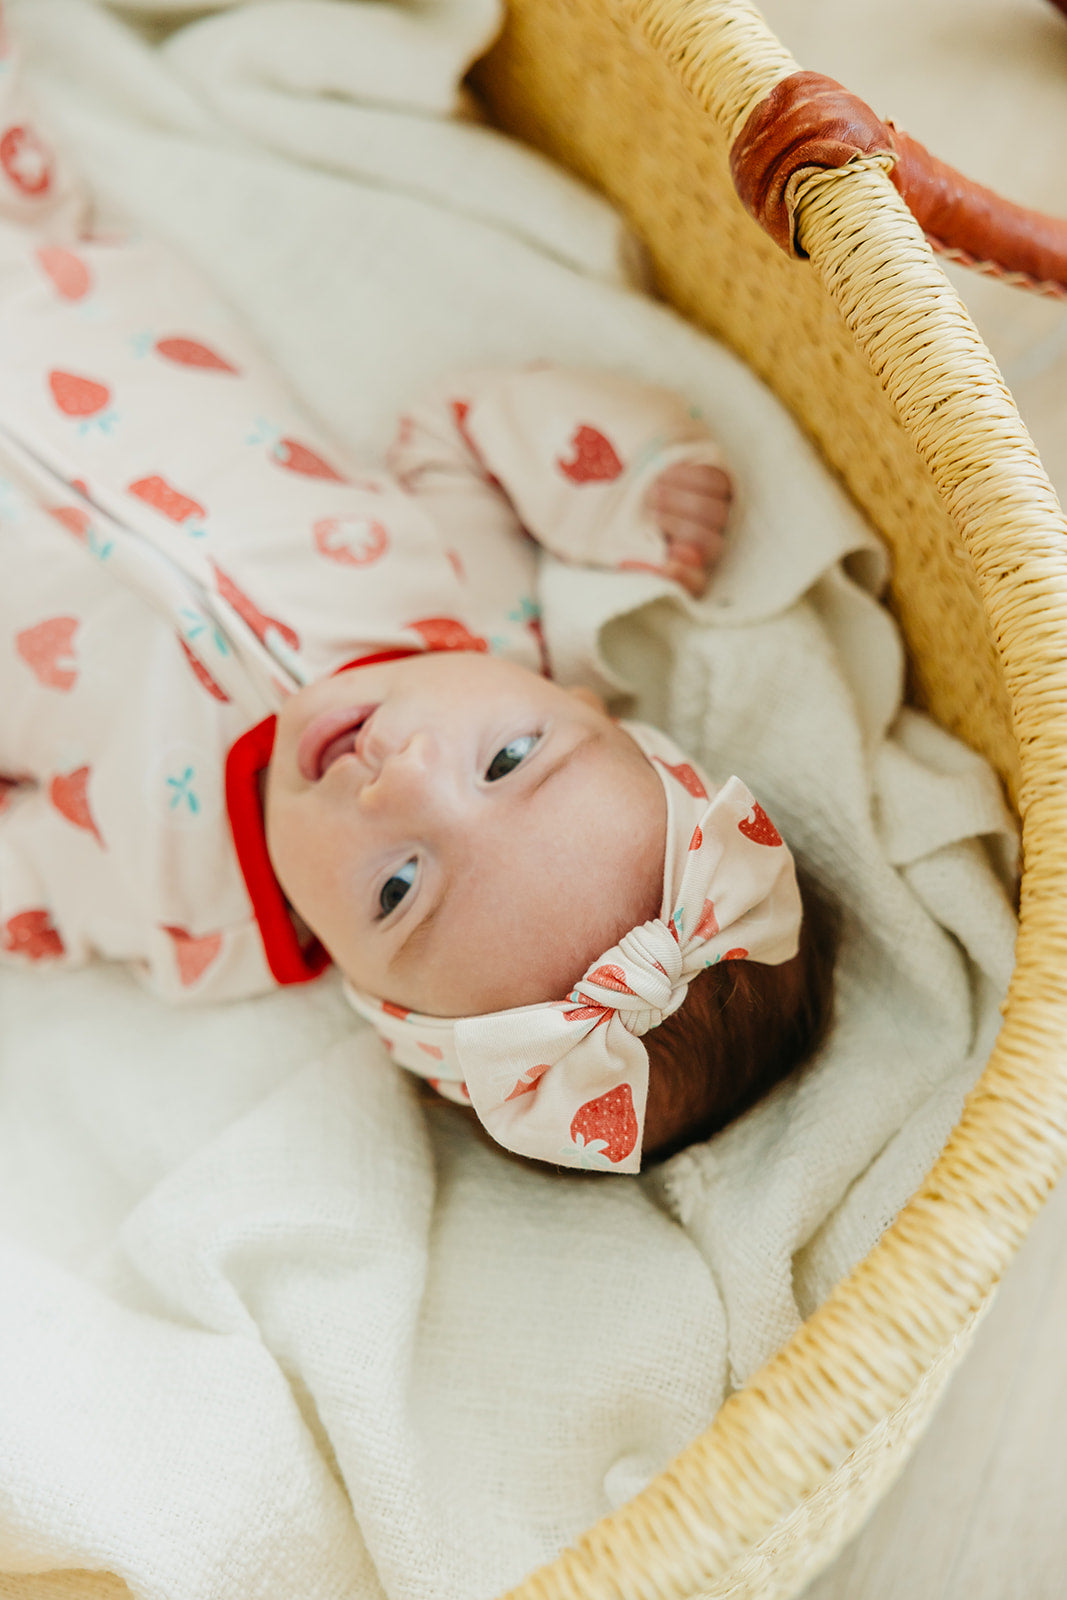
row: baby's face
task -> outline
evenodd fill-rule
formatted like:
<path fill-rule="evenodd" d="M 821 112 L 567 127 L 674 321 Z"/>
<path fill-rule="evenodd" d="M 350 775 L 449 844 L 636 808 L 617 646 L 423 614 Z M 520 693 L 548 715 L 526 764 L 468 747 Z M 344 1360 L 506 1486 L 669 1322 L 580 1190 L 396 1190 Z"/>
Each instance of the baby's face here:
<path fill-rule="evenodd" d="M 444 1017 L 472 1014 L 564 997 L 590 963 L 630 928 L 660 913 L 667 808 L 661 782 L 641 750 L 587 692 L 562 689 L 523 668 L 476 653 L 436 653 L 349 669 L 295 693 L 280 713 L 265 794 L 267 844 L 274 869 L 288 899 L 355 987 L 410 1009 Z"/>

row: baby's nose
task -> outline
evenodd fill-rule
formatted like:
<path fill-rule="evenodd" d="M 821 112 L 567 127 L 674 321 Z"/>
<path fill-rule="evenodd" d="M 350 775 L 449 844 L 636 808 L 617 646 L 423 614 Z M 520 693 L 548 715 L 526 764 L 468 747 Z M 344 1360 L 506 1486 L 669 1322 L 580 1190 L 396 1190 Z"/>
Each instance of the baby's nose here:
<path fill-rule="evenodd" d="M 435 736 L 428 730 L 419 729 L 410 735 L 368 743 L 364 756 L 374 775 L 361 791 L 364 802 L 371 805 L 382 803 L 396 806 L 405 801 L 421 801 L 439 787 L 440 750 Z"/>

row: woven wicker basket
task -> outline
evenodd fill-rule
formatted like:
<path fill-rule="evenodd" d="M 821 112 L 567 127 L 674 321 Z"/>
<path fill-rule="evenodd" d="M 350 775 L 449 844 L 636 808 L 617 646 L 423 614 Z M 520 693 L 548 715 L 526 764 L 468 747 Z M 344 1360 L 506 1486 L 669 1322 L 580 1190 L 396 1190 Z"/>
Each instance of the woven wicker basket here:
<path fill-rule="evenodd" d="M 660 291 L 688 318 L 730 344 L 787 404 L 894 552 L 893 604 L 909 650 L 912 698 L 993 761 L 1022 817 L 1025 859 L 1017 963 L 997 1047 L 934 1171 L 867 1259 L 682 1455 L 642 1493 L 514 1591 L 508 1600 L 693 1600 L 793 1597 L 838 1552 L 897 1474 L 1026 1228 L 1064 1166 L 1067 1077 L 1067 533 L 1060 508 L 998 371 L 876 152 L 802 174 L 791 192 L 803 261 L 785 255 L 742 209 L 730 177 L 729 150 L 752 110 L 798 66 L 744 0 L 509 0 L 509 26 L 477 78 L 498 122 L 593 182 L 617 203 L 649 247 Z M 0 1575 L 0 1594 L 21 1600 L 128 1593 L 117 1577 L 73 1572 L 35 1578 Z"/>
<path fill-rule="evenodd" d="M 892 549 L 895 572 L 891 598 L 909 650 L 912 698 L 994 762 L 1022 818 L 1025 856 L 1017 962 L 997 1046 L 937 1166 L 882 1241 L 822 1308 L 648 1489 L 516 1589 L 508 1600 L 683 1600 L 794 1596 L 836 1553 L 894 1479 L 1021 1238 L 1064 1166 L 1067 1101 L 1067 532 L 1061 510 L 997 369 L 878 155 L 856 155 L 835 170 L 804 170 L 794 182 L 796 236 L 808 260 L 790 259 L 743 210 L 730 177 L 730 146 L 768 92 L 799 69 L 753 9 L 736 0 L 510 0 L 508 29 L 477 80 L 499 122 L 594 183 L 617 203 L 649 247 L 660 292 L 685 316 L 730 344 L 788 405 Z"/>

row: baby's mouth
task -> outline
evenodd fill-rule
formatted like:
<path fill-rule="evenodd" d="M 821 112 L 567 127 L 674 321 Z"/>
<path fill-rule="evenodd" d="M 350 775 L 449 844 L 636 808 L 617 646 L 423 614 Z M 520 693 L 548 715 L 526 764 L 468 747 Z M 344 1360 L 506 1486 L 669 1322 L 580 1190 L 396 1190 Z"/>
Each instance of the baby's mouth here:
<path fill-rule="evenodd" d="M 297 766 L 303 778 L 310 783 L 318 782 L 334 763 L 343 756 L 357 752 L 357 741 L 377 708 L 377 704 L 372 704 L 328 711 L 313 719 L 301 736 L 297 748 Z"/>

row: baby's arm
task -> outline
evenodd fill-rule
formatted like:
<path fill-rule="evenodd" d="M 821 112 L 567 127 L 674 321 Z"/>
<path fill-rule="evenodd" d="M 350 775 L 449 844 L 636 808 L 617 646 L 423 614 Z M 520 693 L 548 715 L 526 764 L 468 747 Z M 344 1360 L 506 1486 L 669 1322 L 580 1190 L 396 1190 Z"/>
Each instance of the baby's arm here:
<path fill-rule="evenodd" d="M 660 571 L 699 595 L 721 554 L 732 489 L 711 432 L 683 398 L 671 391 L 613 375 L 543 366 L 535 369 L 471 372 L 456 378 L 405 418 L 389 459 L 391 467 L 413 492 L 475 481 L 508 501 L 525 530 L 561 559 L 592 566 Z"/>
<path fill-rule="evenodd" d="M 70 271 L 68 255 L 62 247 L 88 228 L 92 207 L 88 189 L 68 156 L 54 145 L 42 128 L 35 103 L 24 82 L 20 49 L 8 34 L 0 2 L 0 222 L 22 224 L 41 232 L 39 260 L 42 270 L 59 282 Z"/>
<path fill-rule="evenodd" d="M 80 909 L 87 888 L 90 895 L 95 885 L 84 885 L 84 856 L 90 856 L 89 843 L 95 850 L 94 827 L 82 774 L 75 772 L 55 779 L 49 788 L 0 777 L 0 960 L 16 965 L 49 967 L 80 965 L 93 954 Z"/>
<path fill-rule="evenodd" d="M 123 963 L 157 996 L 173 1004 L 208 1003 L 244 998 L 273 989 L 256 925 L 248 915 L 233 922 L 186 927 L 179 914 L 168 916 L 166 889 L 153 881 L 143 857 L 107 847 L 115 819 L 105 805 L 98 816 L 89 767 L 60 773 L 40 784 L 0 779 L 0 964 L 43 971 L 78 967 L 99 959 Z M 136 807 L 125 819 L 127 830 L 138 829 Z M 211 843 L 204 878 L 212 876 Z"/>

